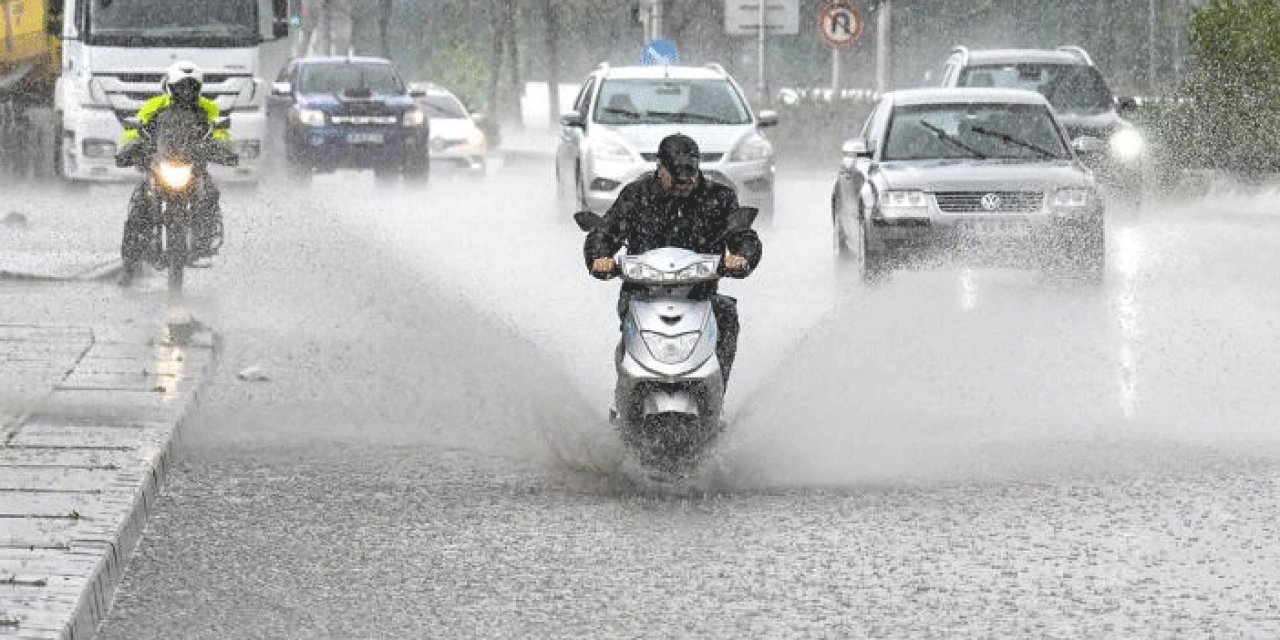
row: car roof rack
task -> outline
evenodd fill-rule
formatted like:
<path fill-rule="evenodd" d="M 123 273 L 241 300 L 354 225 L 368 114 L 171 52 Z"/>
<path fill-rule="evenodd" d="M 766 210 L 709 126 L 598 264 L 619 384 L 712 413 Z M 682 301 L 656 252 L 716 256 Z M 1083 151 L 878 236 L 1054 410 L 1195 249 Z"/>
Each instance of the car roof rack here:
<path fill-rule="evenodd" d="M 597 70 L 603 72 L 607 73 L 611 67 L 607 61 L 601 61 L 597 66 Z"/>
<path fill-rule="evenodd" d="M 967 46 L 958 45 L 952 48 L 951 55 L 954 56 L 959 55 L 961 58 L 961 64 L 967 64 L 969 56 L 969 50 Z"/>
<path fill-rule="evenodd" d="M 714 71 L 718 73 L 723 76 L 727 75 L 727 73 L 722 65 L 718 63 L 713 62 L 711 63 L 706 63 L 705 67 Z"/>
<path fill-rule="evenodd" d="M 1082 47 L 1073 45 L 1058 46 L 1059 51 L 1071 53 L 1077 55 L 1087 66 L 1095 66 L 1090 56 Z"/>

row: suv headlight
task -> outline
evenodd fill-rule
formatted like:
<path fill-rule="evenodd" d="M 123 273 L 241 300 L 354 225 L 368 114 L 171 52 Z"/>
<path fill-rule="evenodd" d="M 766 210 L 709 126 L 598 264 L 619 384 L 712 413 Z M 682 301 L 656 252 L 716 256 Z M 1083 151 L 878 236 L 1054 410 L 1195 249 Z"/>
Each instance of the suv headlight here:
<path fill-rule="evenodd" d="M 606 161 L 632 161 L 634 157 L 630 150 L 625 146 L 618 142 L 610 140 L 595 140 L 591 145 L 591 154 L 596 159 Z"/>
<path fill-rule="evenodd" d="M 928 217 L 928 203 L 925 192 L 918 190 L 889 190 L 884 193 L 880 209 L 883 218 L 918 217 Z"/>
<path fill-rule="evenodd" d="M 1145 142 L 1141 134 L 1133 129 L 1126 128 L 1118 131 L 1110 137 L 1109 144 L 1112 153 L 1118 158 L 1124 161 L 1130 161 L 1140 156 L 1144 150 Z"/>
<path fill-rule="evenodd" d="M 404 113 L 402 117 L 402 125 L 406 127 L 420 127 L 424 125 L 427 120 L 425 112 L 420 109 L 413 109 Z"/>
<path fill-rule="evenodd" d="M 325 115 L 323 111 L 316 109 L 301 108 L 297 110 L 297 119 L 302 125 L 317 127 L 324 126 L 326 122 Z"/>
<path fill-rule="evenodd" d="M 730 154 L 729 161 L 734 162 L 743 162 L 767 159 L 772 153 L 772 146 L 760 133 L 752 133 L 741 141 Z"/>
<path fill-rule="evenodd" d="M 1051 204 L 1054 208 L 1069 209 L 1077 209 L 1090 206 L 1093 198 L 1093 193 L 1091 189 L 1079 187 L 1072 187 L 1070 188 L 1061 188 L 1054 192 L 1052 197 Z"/>
<path fill-rule="evenodd" d="M 642 331 L 641 335 L 648 349 L 655 359 L 665 364 L 677 364 L 689 358 L 697 344 L 700 337 L 700 332 L 691 332 L 672 337 L 649 331 Z"/>

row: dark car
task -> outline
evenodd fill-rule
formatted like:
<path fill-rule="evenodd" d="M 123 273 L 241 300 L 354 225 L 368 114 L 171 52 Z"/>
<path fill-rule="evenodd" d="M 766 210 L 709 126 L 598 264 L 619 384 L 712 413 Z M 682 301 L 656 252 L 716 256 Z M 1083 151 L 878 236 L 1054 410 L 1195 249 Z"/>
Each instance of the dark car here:
<path fill-rule="evenodd" d="M 363 57 L 318 57 L 292 60 L 282 70 L 273 88 L 270 109 L 270 117 L 290 176 L 307 181 L 314 172 L 326 172 L 342 169 L 373 169 L 381 180 L 402 176 L 424 183 L 429 174 L 429 118 L 413 99 L 421 93 L 411 92 L 392 63 L 386 59 Z"/>
<path fill-rule="evenodd" d="M 1037 91 L 1046 97 L 1072 138 L 1089 137 L 1101 139 L 1107 143 L 1099 151 L 1080 153 L 1081 160 L 1098 174 L 1103 186 L 1111 189 L 1126 199 L 1135 200 L 1140 197 L 1142 169 L 1148 155 L 1142 134 L 1120 113 L 1136 106 L 1134 99 L 1117 99 L 1087 52 L 1078 47 L 1066 46 L 1053 50 L 1029 49 L 971 50 L 965 47 L 955 47 L 942 72 L 942 87 L 988 87 Z"/>

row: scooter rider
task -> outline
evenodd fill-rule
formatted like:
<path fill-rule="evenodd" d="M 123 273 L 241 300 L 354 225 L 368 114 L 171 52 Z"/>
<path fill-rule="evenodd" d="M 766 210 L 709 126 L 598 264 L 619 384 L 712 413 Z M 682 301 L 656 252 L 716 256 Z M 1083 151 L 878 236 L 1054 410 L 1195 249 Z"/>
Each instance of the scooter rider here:
<path fill-rule="evenodd" d="M 169 109 L 185 109 L 206 116 L 211 125 L 219 118 L 219 107 L 211 100 L 202 96 L 203 72 L 193 62 L 179 61 L 169 66 L 162 83 L 164 94 L 152 98 L 143 104 L 135 116 L 143 127 L 148 126 L 160 112 Z M 222 226 L 219 192 L 206 173 L 198 179 L 193 223 L 194 235 L 192 251 L 192 261 L 209 258 L 215 255 L 222 242 Z M 145 180 L 132 193 L 122 241 L 122 257 L 124 268 L 122 282 L 127 284 L 132 277 L 138 263 L 150 240 L 149 234 L 155 209 Z M 126 144 L 140 140 L 140 131 L 127 128 L 122 139 Z M 213 139 L 226 143 L 230 140 L 229 130 L 215 129 L 212 135 Z"/>
<path fill-rule="evenodd" d="M 626 186 L 604 217 L 604 223 L 589 233 L 584 243 L 584 253 L 587 266 L 593 276 L 600 279 L 611 278 L 617 265 L 613 257 L 624 244 L 633 255 L 662 247 L 677 247 L 701 253 L 723 254 L 722 269 L 726 276 L 744 278 L 756 268 L 762 258 L 762 244 L 756 232 L 748 227 L 734 226 L 735 214 L 739 207 L 736 193 L 731 187 L 706 179 L 699 169 L 700 154 L 697 143 L 685 134 L 674 134 L 663 139 L 659 145 L 656 171 L 639 178 Z M 735 358 L 739 323 L 734 298 L 716 293 L 712 288 L 712 305 L 719 330 L 716 352 L 726 384 Z M 637 288 L 623 285 L 618 309 L 620 317 L 625 315 L 629 298 Z"/>

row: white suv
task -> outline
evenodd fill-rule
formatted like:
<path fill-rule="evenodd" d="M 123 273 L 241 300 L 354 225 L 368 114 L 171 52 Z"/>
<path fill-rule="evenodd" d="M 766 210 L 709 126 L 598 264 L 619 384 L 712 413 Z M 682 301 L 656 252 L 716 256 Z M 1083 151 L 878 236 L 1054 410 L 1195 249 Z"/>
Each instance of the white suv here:
<path fill-rule="evenodd" d="M 771 220 L 774 207 L 774 149 L 759 129 L 777 124 L 777 114 L 771 110 L 753 114 L 736 82 L 718 64 L 705 67 L 669 66 L 610 67 L 603 64 L 586 78 L 570 111 L 562 115 L 556 166 L 558 186 L 567 204 L 578 210 L 606 211 L 626 184 L 655 168 L 658 143 L 669 134 L 684 133 L 698 142 L 705 177 L 736 188 L 740 205 L 759 208 L 762 220 Z"/>

